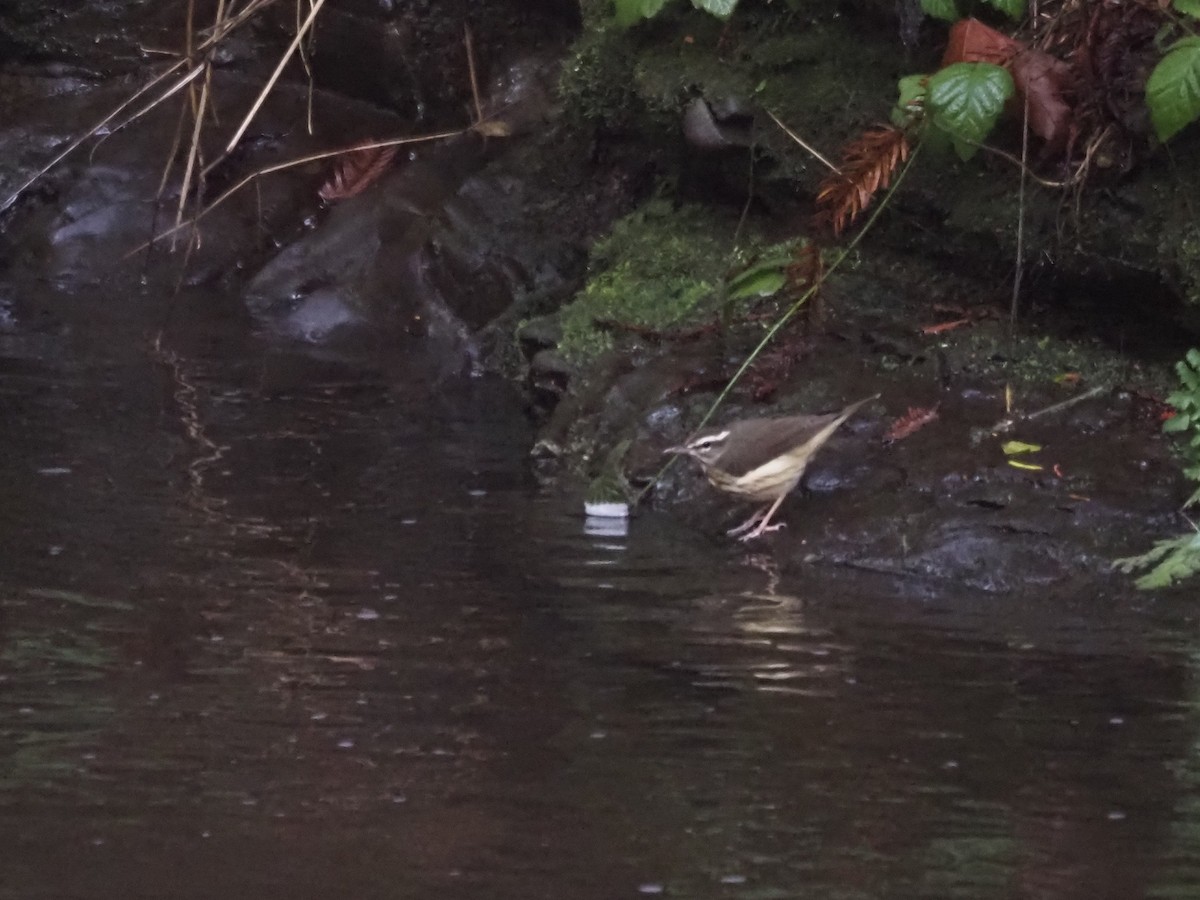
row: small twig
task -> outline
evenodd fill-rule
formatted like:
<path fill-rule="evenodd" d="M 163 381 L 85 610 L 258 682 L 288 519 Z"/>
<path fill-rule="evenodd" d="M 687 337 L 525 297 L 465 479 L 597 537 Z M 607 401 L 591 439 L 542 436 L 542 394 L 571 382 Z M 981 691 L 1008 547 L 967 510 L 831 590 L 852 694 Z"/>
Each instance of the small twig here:
<path fill-rule="evenodd" d="M 183 221 L 188 198 L 192 193 L 193 182 L 198 161 L 202 167 L 200 156 L 200 147 L 204 120 L 209 100 L 209 82 L 205 81 L 201 89 L 199 98 L 194 107 L 194 119 L 192 135 L 179 196 L 176 218 L 177 225 Z M 206 61 L 204 68 L 209 65 Z M 197 198 L 200 192 L 196 191 Z"/>
<path fill-rule="evenodd" d="M 765 111 L 778 127 L 786 133 L 790 138 L 833 172 L 840 172 L 839 168 L 808 143 L 806 142 L 786 125 L 771 111 L 768 109 Z"/>
<path fill-rule="evenodd" d="M 180 60 L 125 100 L 85 133 L 70 143 L 67 147 L 14 190 L 0 205 L 0 212 L 6 210 L 19 198 L 21 194 L 85 142 L 96 135 L 109 123 L 145 94 L 149 92 L 185 65 L 185 60 Z M 159 98 L 111 131 L 119 130 L 185 87 L 200 74 L 200 70 L 196 69 L 183 76 Z"/>
<path fill-rule="evenodd" d="M 1015 333 L 1021 284 L 1024 270 L 1023 254 L 1025 233 L 1026 187 L 1029 170 L 1027 166 L 1030 129 L 1029 124 L 1029 91 L 1024 91 L 1022 129 L 1021 162 L 1018 196 L 1018 212 L 1016 242 L 1016 265 L 1013 279 L 1009 327 L 1009 342 L 1015 341 Z"/>
<path fill-rule="evenodd" d="M 192 68 L 162 94 L 155 99 L 147 103 L 108 131 L 105 136 L 115 134 L 132 124 L 187 87 L 204 73 L 204 67 L 200 66 Z"/>
<path fill-rule="evenodd" d="M 287 64 L 304 39 L 326 0 L 314 0 L 312 7 L 304 22 L 280 59 L 276 67 L 243 120 L 226 146 L 226 153 L 231 152 L 238 144 L 278 80 Z"/>
<path fill-rule="evenodd" d="M 306 96 L 306 119 L 307 133 L 310 135 L 314 134 L 314 117 L 313 113 L 315 89 L 315 80 L 309 57 L 311 48 L 303 41 L 299 47 L 298 55 L 305 73 L 307 83 Z M 296 26 L 298 30 L 301 26 L 301 18 L 302 0 L 296 0 Z"/>
<path fill-rule="evenodd" d="M 467 56 L 468 70 L 476 118 L 475 125 L 483 122 L 483 115 L 479 89 L 478 85 L 473 44 L 473 34 L 469 24 L 464 24 L 464 43 Z"/>
<path fill-rule="evenodd" d="M 278 163 L 250 173 L 224 192 L 190 219 L 180 223 L 158 234 L 129 251 L 124 258 L 128 258 L 186 227 L 193 225 L 244 187 L 263 176 L 321 160 L 340 156 L 351 150 L 362 150 L 419 143 L 455 137 L 465 133 L 470 129 L 461 129 L 452 131 L 419 136 L 378 141 L 329 151 L 325 151 Z"/>
<path fill-rule="evenodd" d="M 1023 171 L 1031 179 L 1043 187 L 1057 189 L 1072 187 L 1080 181 L 1080 169 L 1076 170 L 1069 179 L 1058 181 L 1053 181 L 1040 176 L 1026 166 L 1021 159 L 1001 149 L 983 143 L 971 141 L 966 138 L 959 137 L 958 139 L 977 148 L 1007 161 Z M 1087 154 L 1089 159 L 1091 154 Z"/>
<path fill-rule="evenodd" d="M 265 7 L 273 4 L 277 0 L 257 0 L 235 15 L 227 15 L 224 21 L 224 27 L 215 27 L 204 30 L 210 36 L 198 46 L 197 50 L 202 52 L 217 44 L 230 33 L 250 19 Z"/>
<path fill-rule="evenodd" d="M 156 200 L 161 200 L 162 196 L 165 191 L 172 171 L 174 167 L 177 154 L 182 144 L 183 134 L 187 113 L 187 104 L 181 104 L 171 145 L 167 155 L 160 181 L 156 194 Z"/>
<path fill-rule="evenodd" d="M 1071 406 L 1099 395 L 1108 390 L 1107 386 L 1101 385 L 1075 396 L 1030 413 L 1011 417 L 998 422 L 990 428 L 989 432 L 993 435 L 1007 433 L 1011 431 L 1019 424 L 1030 422 L 1058 412 Z"/>

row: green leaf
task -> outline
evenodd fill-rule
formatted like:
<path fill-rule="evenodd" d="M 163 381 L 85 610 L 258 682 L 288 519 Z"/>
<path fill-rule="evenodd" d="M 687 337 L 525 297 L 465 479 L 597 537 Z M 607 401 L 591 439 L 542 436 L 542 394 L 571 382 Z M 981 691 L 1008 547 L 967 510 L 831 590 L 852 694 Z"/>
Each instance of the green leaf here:
<path fill-rule="evenodd" d="M 1191 424 L 1191 416 L 1182 412 L 1178 412 L 1175 416 L 1165 420 L 1162 427 L 1163 432 L 1168 433 L 1179 433 L 1188 430 Z"/>
<path fill-rule="evenodd" d="M 1038 464 L 1022 462 L 1017 460 L 1010 459 L 1007 461 L 1009 466 L 1023 470 L 1034 471 L 1040 471 L 1044 470 L 1044 466 Z"/>
<path fill-rule="evenodd" d="M 990 63 L 954 63 L 931 76 L 928 83 L 927 104 L 933 114 L 935 124 L 949 133 L 954 140 L 955 149 L 962 160 L 969 159 L 977 151 L 979 143 L 990 133 L 1008 98 L 1012 96 L 1014 89 L 1012 78 L 1005 69 Z"/>
<path fill-rule="evenodd" d="M 737 5 L 738 0 L 692 0 L 693 5 L 698 8 L 706 11 L 719 18 L 728 18 L 732 13 Z"/>
<path fill-rule="evenodd" d="M 1194 392 L 1200 391 L 1200 373 L 1183 362 L 1176 363 L 1176 372 L 1181 382 L 1189 392 Z"/>
<path fill-rule="evenodd" d="M 921 9 L 931 17 L 950 22 L 956 21 L 961 17 L 955 0 L 921 0 Z"/>
<path fill-rule="evenodd" d="M 1195 405 L 1195 400 L 1197 396 L 1197 391 L 1200 386 L 1196 382 L 1196 376 L 1181 366 L 1177 369 L 1182 390 L 1168 395 L 1166 402 L 1177 410 L 1185 410 Z"/>
<path fill-rule="evenodd" d="M 1182 13 L 1193 17 L 1200 18 L 1200 0 L 1174 0 L 1173 4 L 1176 10 Z"/>
<path fill-rule="evenodd" d="M 1042 449 L 1041 445 L 1027 443 L 1015 440 L 1011 440 L 1003 444 L 1002 447 L 1004 454 L 1009 456 L 1018 455 L 1040 451 Z"/>
<path fill-rule="evenodd" d="M 1026 7 L 1026 0 L 985 0 L 986 3 L 996 9 L 1013 19 L 1019 19 L 1024 16 Z"/>
<path fill-rule="evenodd" d="M 729 282 L 728 299 L 736 300 L 771 296 L 786 284 L 787 277 L 783 267 L 778 265 L 758 265 L 740 274 Z"/>
<path fill-rule="evenodd" d="M 645 18 L 650 18 L 658 14 L 668 0 L 613 0 L 616 23 L 624 28 L 630 26 Z"/>
<path fill-rule="evenodd" d="M 898 82 L 898 97 L 897 102 L 891 113 L 891 121 L 896 127 L 903 128 L 909 127 L 924 116 L 924 107 L 929 76 L 922 74 L 915 74 L 903 77 Z"/>
<path fill-rule="evenodd" d="M 1159 139 L 1165 142 L 1200 115 L 1200 37 L 1190 36 L 1176 42 L 1154 69 L 1146 83 L 1146 100 L 1150 110 L 1152 121 Z"/>

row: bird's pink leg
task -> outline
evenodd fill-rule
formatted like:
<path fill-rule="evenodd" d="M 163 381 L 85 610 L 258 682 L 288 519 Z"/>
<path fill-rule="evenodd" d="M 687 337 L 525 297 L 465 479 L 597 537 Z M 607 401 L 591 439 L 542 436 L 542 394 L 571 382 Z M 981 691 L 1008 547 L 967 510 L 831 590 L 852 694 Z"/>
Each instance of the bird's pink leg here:
<path fill-rule="evenodd" d="M 726 531 L 727 536 L 735 536 L 747 531 L 754 527 L 760 520 L 763 515 L 768 509 L 768 505 L 764 505 L 759 508 L 745 521 L 739 525 Z"/>
<path fill-rule="evenodd" d="M 776 511 L 786 497 L 786 493 L 778 498 L 770 507 L 754 529 L 743 535 L 739 539 L 742 543 L 756 538 L 769 531 L 776 531 L 786 526 L 783 522 L 769 527 L 769 522 Z"/>

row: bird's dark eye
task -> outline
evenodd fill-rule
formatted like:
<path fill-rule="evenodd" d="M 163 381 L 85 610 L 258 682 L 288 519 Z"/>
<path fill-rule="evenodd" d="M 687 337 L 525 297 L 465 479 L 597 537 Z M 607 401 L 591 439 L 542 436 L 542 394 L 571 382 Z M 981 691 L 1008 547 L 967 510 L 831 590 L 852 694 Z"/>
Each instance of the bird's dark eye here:
<path fill-rule="evenodd" d="M 725 431 L 714 435 L 709 435 L 695 439 L 691 444 L 692 449 L 698 451 L 710 449 L 723 443 L 729 432 Z"/>

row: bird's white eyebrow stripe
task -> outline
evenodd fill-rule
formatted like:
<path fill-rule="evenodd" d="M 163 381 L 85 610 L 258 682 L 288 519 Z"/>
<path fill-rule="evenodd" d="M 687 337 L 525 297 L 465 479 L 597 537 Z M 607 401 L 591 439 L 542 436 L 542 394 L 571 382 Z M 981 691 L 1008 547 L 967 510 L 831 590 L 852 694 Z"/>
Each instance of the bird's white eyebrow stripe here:
<path fill-rule="evenodd" d="M 705 441 L 717 441 L 722 440 L 729 436 L 731 430 L 727 429 L 716 434 L 710 435 L 702 439 Z"/>

